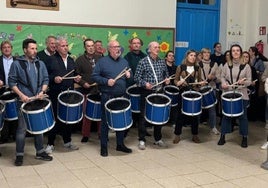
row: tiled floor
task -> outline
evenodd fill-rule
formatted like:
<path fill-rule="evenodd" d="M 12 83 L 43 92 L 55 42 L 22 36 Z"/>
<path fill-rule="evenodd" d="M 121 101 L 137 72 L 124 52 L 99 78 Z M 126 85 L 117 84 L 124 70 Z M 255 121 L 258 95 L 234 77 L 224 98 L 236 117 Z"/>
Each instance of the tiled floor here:
<path fill-rule="evenodd" d="M 218 146 L 217 143 L 219 136 L 212 135 L 206 125 L 200 125 L 200 134 L 201 144 L 196 144 L 191 141 L 190 128 L 184 128 L 182 138 L 184 139 L 177 145 L 172 144 L 173 134 L 173 129 L 170 125 L 163 128 L 163 139 L 168 144 L 168 148 L 163 149 L 153 145 L 153 137 L 148 137 L 146 150 L 138 150 L 137 145 L 137 130 L 132 128 L 126 140 L 126 145 L 133 149 L 133 154 L 125 154 L 115 151 L 115 133 L 110 133 L 109 157 L 104 158 L 99 155 L 99 143 L 96 133 L 93 133 L 89 143 L 83 144 L 80 141 L 81 137 L 78 133 L 73 135 L 73 142 L 81 147 L 78 151 L 68 152 L 63 149 L 61 139 L 57 138 L 56 150 L 53 154 L 54 160 L 50 162 L 39 161 L 34 159 L 35 152 L 32 142 L 32 138 L 27 138 L 24 163 L 23 167 L 16 167 L 13 165 L 14 161 L 15 145 L 14 143 L 0 145 L 0 149 L 2 153 L 2 157 L 0 157 L 0 188 L 12 187 L 27 188 L 33 187 L 38 188 L 44 188 L 48 187 L 55 188 L 106 187 L 122 188 L 127 187 L 133 188 L 140 187 L 151 187 L 155 188 L 162 187 L 188 187 L 217 188 L 233 188 L 237 187 L 250 188 L 254 187 L 261 188 L 268 188 L 268 170 L 260 169 L 260 164 L 266 160 L 267 152 L 259 148 L 265 140 L 267 132 L 264 128 L 264 123 L 260 122 L 251 122 L 249 128 L 249 147 L 245 149 L 240 147 L 241 139 L 237 130 L 226 137 L 227 143 L 223 146 Z M 151 134 L 153 129 L 148 129 Z"/>

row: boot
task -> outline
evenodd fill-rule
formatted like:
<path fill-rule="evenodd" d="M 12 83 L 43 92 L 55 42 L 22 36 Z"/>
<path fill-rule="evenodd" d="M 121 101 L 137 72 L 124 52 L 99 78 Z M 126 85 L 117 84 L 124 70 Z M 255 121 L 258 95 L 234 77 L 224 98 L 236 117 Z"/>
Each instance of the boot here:
<path fill-rule="evenodd" d="M 243 148 L 247 148 L 248 146 L 247 141 L 247 137 L 245 136 L 243 136 L 242 139 L 241 147 Z"/>
<path fill-rule="evenodd" d="M 180 141 L 180 136 L 179 135 L 175 135 L 173 142 L 173 144 L 178 144 Z"/>
<path fill-rule="evenodd" d="M 218 142 L 218 145 L 224 145 L 225 143 L 225 135 L 223 134 L 221 134 L 220 139 Z"/>
<path fill-rule="evenodd" d="M 193 142 L 197 143 L 201 143 L 200 139 L 199 139 L 198 135 L 193 135 L 192 140 Z"/>

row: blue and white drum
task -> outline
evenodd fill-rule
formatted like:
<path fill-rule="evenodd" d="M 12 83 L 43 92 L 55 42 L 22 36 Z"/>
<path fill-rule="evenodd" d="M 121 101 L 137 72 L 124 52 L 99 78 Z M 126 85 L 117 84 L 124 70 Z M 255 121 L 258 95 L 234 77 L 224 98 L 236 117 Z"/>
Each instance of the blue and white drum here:
<path fill-rule="evenodd" d="M 88 94 L 86 98 L 87 98 L 86 109 L 85 116 L 86 118 L 91 120 L 94 121 L 101 121 L 101 97 L 99 93 L 97 94 Z"/>
<path fill-rule="evenodd" d="M 127 95 L 128 94 L 131 104 L 131 111 L 134 113 L 140 113 L 140 99 L 141 101 L 140 95 L 139 88 L 135 85 L 128 87 L 126 91 Z"/>
<path fill-rule="evenodd" d="M 179 88 L 175 86 L 171 85 L 168 85 L 164 87 L 164 92 L 171 100 L 171 106 L 173 107 L 178 105 L 179 99 Z"/>
<path fill-rule="evenodd" d="M 119 98 L 115 98 L 108 100 L 105 104 L 105 112 L 106 118 L 109 128 L 115 131 L 122 131 L 127 129 L 130 128 L 133 122 L 132 119 L 131 108 L 130 110 L 131 105 L 130 100 L 127 99 L 122 97 L 117 97 Z"/>
<path fill-rule="evenodd" d="M 80 92 L 72 90 L 68 90 L 59 94 L 58 97 L 57 116 L 60 121 L 67 124 L 74 124 L 80 122 L 83 117 L 83 108 L 84 96 Z"/>
<path fill-rule="evenodd" d="M 4 119 L 10 121 L 16 120 L 18 119 L 17 102 L 17 94 L 13 92 L 7 91 L 9 92 L 6 92 L 2 95 L 0 97 L 0 101 L 2 101 L 5 105 L 5 114 Z"/>
<path fill-rule="evenodd" d="M 5 105 L 1 100 L 0 102 L 0 132 L 2 130 L 3 126 L 4 117 L 5 109 Z"/>
<path fill-rule="evenodd" d="M 43 100 L 39 99 L 35 100 L 25 103 L 22 104 L 21 109 L 23 116 L 27 126 L 27 131 L 32 134 L 41 134 L 46 132 L 50 130 L 54 127 L 55 123 L 53 112 L 51 105 L 51 101 L 48 99 L 44 98 Z"/>
<path fill-rule="evenodd" d="M 217 102 L 217 100 L 214 92 L 212 87 L 210 86 L 203 86 L 205 87 L 201 87 L 199 92 L 202 94 L 202 107 L 203 109 L 207 109 L 213 107 Z"/>
<path fill-rule="evenodd" d="M 154 93 L 152 94 L 151 94 L 146 97 L 145 112 L 145 120 L 150 123 L 156 125 L 162 125 L 168 122 L 170 113 L 171 105 L 171 99 L 167 96 L 163 94 L 160 94 Z"/>
<path fill-rule="evenodd" d="M 222 99 L 222 112 L 225 116 L 232 117 L 236 117 L 240 116 L 244 113 L 243 102 L 242 98 L 243 94 L 239 92 L 232 91 L 228 91 L 228 92 L 223 93 L 221 97 Z"/>
<path fill-rule="evenodd" d="M 190 116 L 197 116 L 197 115 L 201 114 L 202 110 L 201 109 L 202 98 L 202 94 L 198 92 L 194 91 L 187 91 L 182 93 L 182 109 L 181 109 L 183 114 Z"/>

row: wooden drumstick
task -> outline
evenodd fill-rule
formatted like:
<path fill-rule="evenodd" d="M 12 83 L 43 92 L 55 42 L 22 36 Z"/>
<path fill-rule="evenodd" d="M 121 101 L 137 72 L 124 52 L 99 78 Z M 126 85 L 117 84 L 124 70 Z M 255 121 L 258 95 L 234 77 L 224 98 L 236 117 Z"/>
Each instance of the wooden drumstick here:
<path fill-rule="evenodd" d="M 165 79 L 160 82 L 152 86 L 152 88 L 157 86 L 165 82 L 167 80 Z M 175 74 L 174 74 L 169 77 L 167 78 L 170 79 L 175 79 Z"/>
<path fill-rule="evenodd" d="M 74 79 L 78 76 L 75 76 L 71 77 L 62 77 L 63 81 L 65 79 Z"/>
<path fill-rule="evenodd" d="M 31 101 L 39 98 L 36 97 L 38 96 L 31 96 L 33 97 L 29 97 L 30 102 Z M 45 95 L 44 93 L 43 98 L 48 98 L 49 97 L 46 93 Z"/>
<path fill-rule="evenodd" d="M 117 76 L 114 80 L 116 81 L 122 77 L 126 74 L 126 71 L 130 71 L 132 69 L 130 68 L 126 70 L 124 70 L 124 72 Z"/>
<path fill-rule="evenodd" d="M 89 87 L 96 86 L 98 84 L 96 83 L 92 83 L 94 84 L 90 84 Z"/>
<path fill-rule="evenodd" d="M 118 78 L 123 77 L 121 76 L 127 69 L 127 67 L 126 67 L 113 79 L 115 80 L 120 79 Z"/>
<path fill-rule="evenodd" d="M 66 77 L 75 71 L 74 69 L 72 70 L 63 76 L 61 77 L 64 78 Z"/>

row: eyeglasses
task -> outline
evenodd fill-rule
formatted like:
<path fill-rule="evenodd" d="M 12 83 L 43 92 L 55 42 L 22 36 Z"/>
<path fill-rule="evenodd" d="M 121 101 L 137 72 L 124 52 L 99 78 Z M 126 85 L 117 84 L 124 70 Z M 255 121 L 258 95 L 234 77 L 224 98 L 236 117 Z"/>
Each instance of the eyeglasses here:
<path fill-rule="evenodd" d="M 121 46 L 110 46 L 110 48 L 121 48 Z"/>

